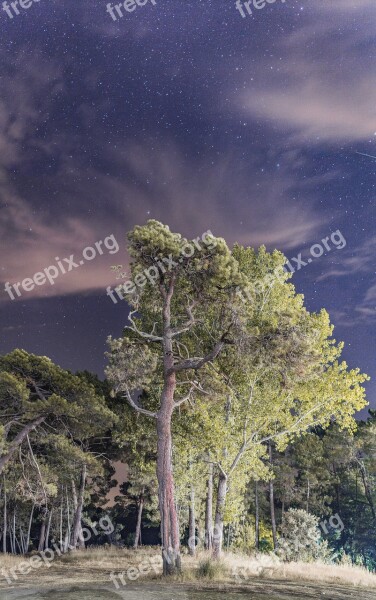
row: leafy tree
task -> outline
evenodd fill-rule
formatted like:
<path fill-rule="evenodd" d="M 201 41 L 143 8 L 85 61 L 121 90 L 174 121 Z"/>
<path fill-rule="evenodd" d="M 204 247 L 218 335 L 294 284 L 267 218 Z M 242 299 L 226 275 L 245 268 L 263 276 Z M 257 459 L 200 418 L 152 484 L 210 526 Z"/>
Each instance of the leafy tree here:
<path fill-rule="evenodd" d="M 206 240 L 196 252 L 194 242 L 190 243 L 180 235 L 170 232 L 169 228 L 155 221 L 149 221 L 146 226 L 136 227 L 129 235 L 133 279 L 140 286 L 127 298 L 133 309 L 129 316 L 130 325 L 125 328 L 124 338 L 110 341 L 109 367 L 106 372 L 117 392 L 122 392 L 129 403 L 138 412 L 156 420 L 157 438 L 157 473 L 159 488 L 159 501 L 164 562 L 164 573 L 170 573 L 180 569 L 180 545 L 172 463 L 172 443 L 171 428 L 173 413 L 199 390 L 198 373 L 218 357 L 227 344 L 235 342 L 231 332 L 235 327 L 230 292 L 241 282 L 237 266 L 224 240 L 207 235 Z M 156 404 L 152 409 L 141 406 L 135 397 L 138 389 L 147 389 L 150 384 L 158 382 L 160 392 Z"/>

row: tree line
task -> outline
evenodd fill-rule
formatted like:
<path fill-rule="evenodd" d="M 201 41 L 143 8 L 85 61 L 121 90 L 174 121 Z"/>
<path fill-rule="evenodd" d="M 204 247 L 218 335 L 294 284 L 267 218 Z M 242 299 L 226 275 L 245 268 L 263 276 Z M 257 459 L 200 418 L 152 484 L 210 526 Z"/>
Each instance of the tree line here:
<path fill-rule="evenodd" d="M 3 551 L 29 552 L 38 523 L 38 549 L 45 548 L 52 534 L 65 549 L 83 546 L 82 527 L 107 504 L 106 495 L 113 484 L 114 464 L 122 460 L 130 470 L 111 511 L 118 526 L 110 541 L 116 543 L 125 541 L 124 515 L 136 507 L 133 546 L 140 544 L 143 523 L 159 528 L 166 575 L 181 569 L 181 544 L 187 541 L 190 554 L 195 552 L 198 536 L 216 560 L 225 546 L 277 549 L 286 511 L 295 505 L 324 518 L 334 507 L 344 521 L 348 510 L 354 531 L 345 528 L 341 533 L 341 547 L 352 556 L 370 560 L 367 546 L 351 512 L 355 506 L 369 518 L 375 519 L 371 470 L 373 423 L 358 428 L 353 415 L 367 404 L 363 384 L 368 377 L 357 369 L 350 369 L 341 358 L 343 344 L 335 342 L 328 312 L 310 313 L 284 270 L 285 257 L 278 250 L 269 254 L 263 246 L 257 250 L 236 244 L 231 250 L 223 239 L 211 236 L 211 243 L 199 247 L 155 220 L 134 229 L 128 234 L 132 279 L 138 284 L 122 294 L 130 310 L 121 339 L 109 339 L 105 383 L 88 373 L 71 374 L 46 359 L 18 349 L 0 358 L 1 486 Z M 327 439 L 344 443 L 349 462 L 345 467 L 329 452 Z M 158 269 L 158 278 L 146 279 L 143 272 L 167 261 L 171 268 Z M 311 444 L 315 452 L 305 452 Z"/>

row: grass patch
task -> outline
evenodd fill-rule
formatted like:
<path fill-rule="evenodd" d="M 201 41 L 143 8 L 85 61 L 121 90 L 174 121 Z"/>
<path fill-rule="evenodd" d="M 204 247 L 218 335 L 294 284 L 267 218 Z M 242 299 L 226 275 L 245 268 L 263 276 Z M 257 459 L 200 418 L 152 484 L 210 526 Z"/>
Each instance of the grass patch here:
<path fill-rule="evenodd" d="M 225 578 L 227 574 L 227 570 L 224 563 L 220 561 L 214 561 L 209 558 L 200 561 L 196 573 L 197 580 L 198 579 L 216 580 L 217 581 Z"/>

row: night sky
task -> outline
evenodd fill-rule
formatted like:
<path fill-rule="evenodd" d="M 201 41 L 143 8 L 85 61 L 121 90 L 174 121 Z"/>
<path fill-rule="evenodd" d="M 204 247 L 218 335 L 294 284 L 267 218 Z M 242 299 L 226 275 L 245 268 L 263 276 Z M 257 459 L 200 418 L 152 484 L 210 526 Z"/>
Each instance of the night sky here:
<path fill-rule="evenodd" d="M 351 367 L 358 366 L 373 378 L 368 387 L 370 405 L 376 406 L 376 290 L 375 267 L 376 70 L 375 66 L 376 0 L 278 0 L 248 13 L 242 1 L 238 11 L 233 0 L 154 0 L 114 20 L 106 10 L 107 0 L 22 0 L 30 8 L 0 12 L 0 202 L 1 260 L 0 307 L 1 353 L 18 347 L 47 356 L 67 369 L 88 369 L 103 374 L 106 335 L 119 336 L 126 321 L 127 304 L 114 304 L 106 294 L 106 286 L 118 284 L 109 266 L 127 263 L 125 232 L 153 217 L 190 238 L 209 230 L 229 241 L 281 250 L 291 259 L 301 254 L 306 263 L 292 277 L 298 291 L 304 293 L 308 310 L 327 308 L 335 325 L 335 338 L 345 340 L 344 356 Z M 72 255 L 79 264 L 83 249 L 113 235 L 120 251 L 112 254 L 108 251 L 56 278 L 54 285 L 38 285 L 12 300 L 4 288 L 6 281 L 13 285 Z M 308 263 L 309 247 L 329 237 L 330 249 Z M 331 242 L 330 236 L 339 229 L 347 244 L 341 250 Z"/>

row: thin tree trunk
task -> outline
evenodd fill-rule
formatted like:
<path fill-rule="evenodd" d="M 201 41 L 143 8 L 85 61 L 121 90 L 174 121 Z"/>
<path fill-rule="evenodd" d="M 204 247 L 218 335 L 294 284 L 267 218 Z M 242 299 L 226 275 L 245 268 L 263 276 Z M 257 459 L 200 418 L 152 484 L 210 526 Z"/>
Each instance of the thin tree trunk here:
<path fill-rule="evenodd" d="M 228 552 L 229 549 L 231 536 L 231 524 L 228 525 L 227 534 L 227 544 L 226 548 Z"/>
<path fill-rule="evenodd" d="M 59 534 L 60 548 L 62 552 L 63 550 L 63 504 L 64 500 L 63 495 L 63 487 L 61 490 L 61 495 L 60 514 L 60 521 Z"/>
<path fill-rule="evenodd" d="M 140 542 L 141 536 L 142 512 L 143 514 L 144 499 L 142 493 L 139 498 L 137 521 L 135 535 L 134 546 L 133 544 L 134 549 L 137 549 Z"/>
<path fill-rule="evenodd" d="M 13 516 L 13 551 L 16 555 L 16 518 L 15 509 L 14 507 Z"/>
<path fill-rule="evenodd" d="M 207 484 L 206 504 L 205 517 L 205 550 L 212 550 L 213 544 L 213 464 L 209 462 L 209 470 Z"/>
<path fill-rule="evenodd" d="M 14 554 L 14 549 L 13 536 L 12 525 L 10 521 L 9 524 L 9 536 L 10 546 L 11 554 Z"/>
<path fill-rule="evenodd" d="M 35 504 L 34 502 L 30 514 L 28 527 L 26 541 L 26 552 L 28 552 L 30 543 L 30 539 L 32 523 L 33 516 L 35 508 Z"/>
<path fill-rule="evenodd" d="M 376 519 L 376 513 L 375 506 L 373 500 L 372 493 L 369 482 L 367 473 L 366 468 L 362 460 L 357 460 L 358 464 L 360 468 L 360 471 L 363 484 L 365 492 L 365 495 L 369 505 L 372 515 L 373 519 Z"/>
<path fill-rule="evenodd" d="M 223 541 L 224 512 L 226 500 L 227 490 L 227 486 L 228 480 L 226 475 L 222 472 L 219 473 L 218 484 L 217 499 L 215 517 L 215 527 L 213 543 L 213 550 L 212 555 L 214 559 L 218 559 L 221 557 Z"/>
<path fill-rule="evenodd" d="M 69 500 L 68 491 L 66 487 L 66 494 L 67 514 L 67 522 L 65 539 L 64 544 L 64 551 L 67 552 L 71 535 L 70 511 Z"/>
<path fill-rule="evenodd" d="M 23 533 L 21 526 L 19 530 L 20 536 L 20 542 L 22 556 L 26 554 L 26 550 L 25 537 Z"/>
<path fill-rule="evenodd" d="M 72 489 L 72 493 L 73 503 L 75 511 L 77 510 L 78 504 L 77 496 L 77 492 L 74 480 L 72 477 L 71 481 Z M 82 527 L 82 523 L 80 520 L 79 529 L 80 529 L 79 533 L 78 542 L 79 548 L 85 548 L 85 543 L 83 538 Z"/>
<path fill-rule="evenodd" d="M 81 473 L 80 486 L 77 501 L 77 510 L 76 508 L 74 519 L 71 536 L 71 549 L 76 548 L 80 534 L 81 522 L 83 506 L 86 480 L 86 466 L 84 463 Z"/>
<path fill-rule="evenodd" d="M 51 524 L 52 515 L 53 509 L 51 508 L 49 515 L 47 526 L 46 534 L 45 539 L 45 549 L 47 549 L 49 545 L 49 540 Z"/>
<path fill-rule="evenodd" d="M 41 552 L 45 549 L 45 545 L 46 531 L 49 514 L 48 508 L 46 507 L 44 511 L 44 516 L 40 532 L 38 548 L 38 551 Z"/>
<path fill-rule="evenodd" d="M 259 550 L 260 534 L 260 525 L 259 504 L 258 482 L 258 481 L 256 481 L 255 484 L 255 546 L 256 550 Z"/>
<path fill-rule="evenodd" d="M 307 481 L 307 498 L 306 507 L 306 511 L 309 512 L 310 493 L 310 481 L 308 476 Z"/>
<path fill-rule="evenodd" d="M 6 491 L 5 476 L 4 478 L 4 501 L 3 522 L 3 554 L 7 553 L 7 496 Z"/>
<path fill-rule="evenodd" d="M 274 494 L 274 483 L 271 478 L 269 482 L 270 506 L 270 511 L 272 530 L 273 540 L 273 544 L 275 550 L 277 547 L 277 533 L 275 513 Z M 269 449 L 270 465 L 273 466 L 273 460 L 272 447 L 270 442 L 269 445 Z"/>
<path fill-rule="evenodd" d="M 190 490 L 189 516 L 189 546 L 188 551 L 191 556 L 195 556 L 196 552 L 196 526 L 195 503 L 195 492 L 194 487 L 191 483 Z"/>
<path fill-rule="evenodd" d="M 4 467 L 8 464 L 12 457 L 14 453 L 26 438 L 29 434 L 32 431 L 42 423 L 46 420 L 46 416 L 40 416 L 28 424 L 21 430 L 10 444 L 8 451 L 6 454 L 0 457 L 0 473 L 3 471 Z"/>

